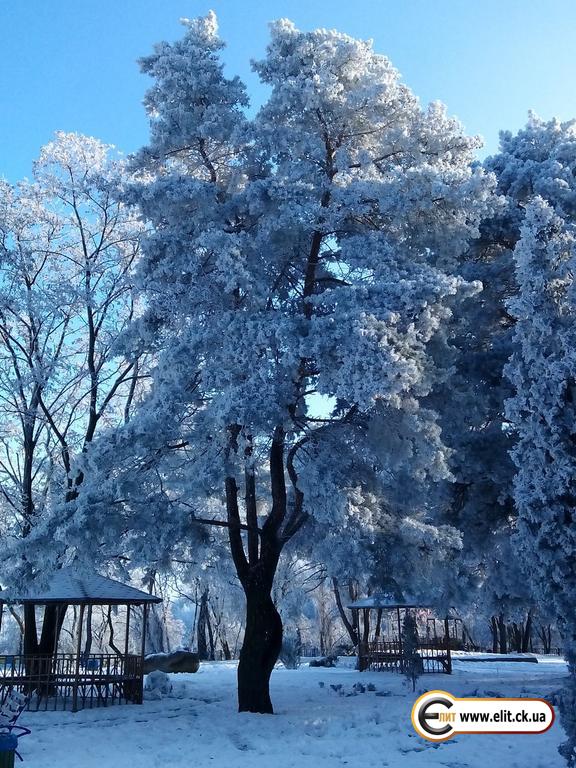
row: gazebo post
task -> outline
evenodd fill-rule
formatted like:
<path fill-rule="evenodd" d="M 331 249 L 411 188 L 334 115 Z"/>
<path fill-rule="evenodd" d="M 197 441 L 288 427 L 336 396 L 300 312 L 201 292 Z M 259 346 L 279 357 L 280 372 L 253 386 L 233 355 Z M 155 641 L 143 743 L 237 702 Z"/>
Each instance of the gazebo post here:
<path fill-rule="evenodd" d="M 137 703 L 143 703 L 143 688 L 144 668 L 144 664 L 146 641 L 148 607 L 145 602 L 142 607 L 143 608 L 142 621 L 142 626 L 141 649 L 140 658 L 135 660 L 137 661 L 139 673 L 139 684 L 137 690 Z"/>
<path fill-rule="evenodd" d="M 55 610 L 56 610 L 55 624 L 54 631 L 54 657 L 57 653 L 58 633 L 58 628 L 60 612 L 60 607 L 61 606 L 57 605 Z"/>
<path fill-rule="evenodd" d="M 446 614 L 444 621 L 445 636 L 447 656 L 446 665 L 446 670 L 448 674 L 452 674 L 451 644 L 450 642 L 449 627 L 449 618 Z"/>
<path fill-rule="evenodd" d="M 404 623 L 408 618 L 416 622 L 424 617 L 418 611 L 432 607 L 406 602 L 402 603 L 389 601 L 387 595 L 373 595 L 356 601 L 346 606 L 351 610 L 359 638 L 358 647 L 359 669 L 374 668 L 387 668 L 404 673 L 406 666 L 406 655 L 409 650 L 405 645 Z M 451 623 L 456 620 L 448 616 L 442 619 L 433 618 L 434 636 L 432 640 L 429 635 L 431 618 L 426 619 L 426 640 L 419 637 L 416 625 L 417 652 L 422 664 L 422 670 L 426 672 L 444 672 L 448 674 L 452 673 L 451 645 Z M 376 626 L 369 629 L 369 613 L 372 609 L 376 611 Z M 444 640 L 440 631 L 436 634 L 436 621 L 439 626 L 444 626 Z M 380 640 L 380 634 L 385 626 L 385 639 Z M 360 628 L 361 620 L 360 613 L 363 618 L 363 627 Z M 385 615 L 385 625 L 381 622 Z M 396 624 L 396 637 L 395 635 L 394 624 Z"/>
<path fill-rule="evenodd" d="M 449 618 L 448 615 L 446 615 L 444 619 L 444 629 L 445 641 L 448 648 L 450 645 Z"/>
<path fill-rule="evenodd" d="M 370 619 L 370 609 L 367 608 L 363 610 L 362 623 L 363 624 L 362 633 L 363 639 L 368 646 L 369 641 Z"/>
<path fill-rule="evenodd" d="M 58 652 L 59 634 L 61 615 L 62 606 L 59 604 L 57 604 L 56 609 L 56 616 L 54 632 L 54 658 L 55 660 Z"/>
<path fill-rule="evenodd" d="M 365 670 L 366 656 L 367 649 L 365 649 L 362 640 L 360 632 L 359 619 L 359 611 L 353 608 L 351 611 L 353 619 L 353 624 L 355 627 L 357 639 L 358 657 L 358 667 L 359 671 Z"/>
<path fill-rule="evenodd" d="M 400 612 L 400 608 L 398 605 L 396 609 L 397 615 L 398 633 L 399 653 L 399 657 L 400 671 L 403 671 L 404 665 L 403 653 L 402 636 L 401 617 Z"/>
<path fill-rule="evenodd" d="M 72 712 L 78 712 L 77 703 L 77 698 L 80 673 L 80 666 L 82 642 L 82 633 L 83 621 L 85 606 L 83 602 L 80 606 L 80 610 L 78 632 L 76 652 L 75 675 L 73 686 L 73 691 Z"/>
<path fill-rule="evenodd" d="M 143 623 L 142 656 L 145 652 L 147 604 L 161 602 L 160 598 L 95 573 L 84 574 L 71 567 L 57 569 L 48 585 L 41 585 L 35 595 L 26 594 L 22 597 L 0 590 L 0 629 L 2 624 L 4 606 L 13 603 L 23 604 L 29 632 L 23 633 L 18 653 L 0 668 L 0 699 L 9 690 L 16 687 L 31 693 L 27 708 L 39 710 L 42 702 L 45 709 L 48 697 L 56 696 L 55 707 L 61 702 L 64 707 L 76 712 L 84 706 L 129 701 L 142 704 L 143 663 L 136 644 L 134 653 L 130 654 L 130 633 L 134 618 L 134 606 L 143 606 Z M 95 652 L 95 659 L 90 659 L 92 638 L 91 625 L 95 606 L 126 606 L 125 642 L 114 646 L 112 620 L 109 614 L 110 644 L 116 655 Z M 59 655 L 59 633 L 69 606 L 74 607 L 74 636 L 72 640 L 75 652 Z M 36 606 L 46 607 L 41 641 L 38 642 L 35 612 Z"/>
<path fill-rule="evenodd" d="M 86 623 L 86 643 L 85 647 L 86 663 L 88 662 L 88 656 L 90 655 L 92 642 L 92 622 L 93 606 L 91 602 L 88 606 L 88 609 Z"/>
<path fill-rule="evenodd" d="M 142 636 L 141 645 L 141 656 L 143 662 L 145 655 L 146 638 L 147 624 L 147 605 L 145 602 L 143 605 Z"/>
<path fill-rule="evenodd" d="M 126 628 L 125 639 L 125 643 L 124 654 L 125 664 L 127 659 L 129 650 L 129 644 L 130 622 L 130 617 L 131 607 L 128 603 L 127 607 Z"/>
<path fill-rule="evenodd" d="M 57 679 L 59 670 L 57 655 L 58 651 L 59 635 L 62 608 L 61 604 L 57 604 L 55 611 L 54 641 L 53 648 L 53 652 L 49 668 L 46 669 L 46 673 L 49 680 L 53 674 Z M 58 688 L 56 684 L 54 686 L 54 694 L 57 700 L 58 692 Z M 49 684 L 46 689 L 51 692 L 51 687 Z"/>
<path fill-rule="evenodd" d="M 132 666 L 128 662 L 129 647 L 130 627 L 130 621 L 131 607 L 129 603 L 126 606 L 127 611 L 126 618 L 126 625 L 124 649 L 123 670 L 122 674 L 125 678 L 129 673 L 129 669 L 132 670 Z M 126 702 L 130 700 L 132 697 L 133 684 L 126 681 L 123 687 L 123 691 Z"/>
<path fill-rule="evenodd" d="M 379 640 L 381 634 L 381 630 L 382 614 L 383 613 L 382 608 L 378 608 L 377 612 L 377 616 L 375 632 L 375 636 L 376 640 Z"/>

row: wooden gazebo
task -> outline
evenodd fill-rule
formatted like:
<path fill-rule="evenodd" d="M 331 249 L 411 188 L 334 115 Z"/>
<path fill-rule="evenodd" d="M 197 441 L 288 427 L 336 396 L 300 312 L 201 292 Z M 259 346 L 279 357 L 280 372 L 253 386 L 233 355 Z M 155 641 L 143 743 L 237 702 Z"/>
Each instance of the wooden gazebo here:
<path fill-rule="evenodd" d="M 72 712 L 82 708 L 131 702 L 142 703 L 143 693 L 143 663 L 145 652 L 147 614 L 149 605 L 161 602 L 160 598 L 98 574 L 83 575 L 71 568 L 64 568 L 54 573 L 45 589 L 32 590 L 29 594 L 19 595 L 6 591 L 0 593 L 0 627 L 5 606 L 23 605 L 25 614 L 33 624 L 34 641 L 37 641 L 36 622 L 36 608 L 44 607 L 44 615 L 41 643 L 34 643 L 37 651 L 0 655 L 0 701 L 4 701 L 9 692 L 16 691 L 27 695 L 29 709 L 65 709 L 71 706 Z M 109 607 L 108 618 L 113 610 L 117 614 L 122 614 L 124 635 L 118 646 L 110 639 L 113 653 L 92 653 L 92 613 L 95 606 Z M 59 651 L 60 632 L 69 606 L 77 606 L 73 629 L 75 652 L 63 653 Z M 53 618 L 53 637 L 46 642 L 47 617 L 50 611 Z M 134 625 L 139 629 L 138 642 L 134 642 Z"/>
<path fill-rule="evenodd" d="M 417 651 L 422 663 L 421 668 L 422 672 L 451 674 L 452 670 L 451 649 L 454 645 L 454 633 L 458 627 L 457 620 L 447 616 L 441 620 L 429 621 L 433 610 L 428 606 L 406 602 L 393 602 L 388 595 L 379 594 L 358 600 L 347 606 L 353 613 L 359 639 L 358 648 L 358 669 L 363 670 L 371 669 L 382 670 L 403 671 L 405 658 L 403 644 L 403 621 L 406 613 L 412 613 L 420 627 L 418 633 L 418 646 Z M 439 623 L 444 630 L 438 635 L 437 628 Z"/>

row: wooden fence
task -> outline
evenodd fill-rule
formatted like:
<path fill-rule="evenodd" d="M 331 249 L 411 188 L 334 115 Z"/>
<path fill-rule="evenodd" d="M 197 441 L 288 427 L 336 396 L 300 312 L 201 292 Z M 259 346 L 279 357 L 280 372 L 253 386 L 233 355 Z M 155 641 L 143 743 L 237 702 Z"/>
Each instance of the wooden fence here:
<path fill-rule="evenodd" d="M 397 640 L 389 641 L 374 641 L 366 643 L 362 642 L 359 645 L 359 667 L 362 671 L 366 669 L 375 670 L 388 670 L 402 672 L 404 667 L 404 657 L 402 651 L 402 642 Z M 425 642 L 419 644 L 418 653 L 422 661 L 422 673 L 441 673 L 452 674 L 452 663 L 450 647 L 440 642 Z"/>
<path fill-rule="evenodd" d="M 29 711 L 70 709 L 75 710 L 86 708 L 126 703 L 142 703 L 143 693 L 143 657 L 136 655 L 125 656 L 101 654 L 80 655 L 74 654 L 58 654 L 54 656 L 38 656 L 8 655 L 0 656 L 0 705 L 12 690 L 27 695 Z"/>

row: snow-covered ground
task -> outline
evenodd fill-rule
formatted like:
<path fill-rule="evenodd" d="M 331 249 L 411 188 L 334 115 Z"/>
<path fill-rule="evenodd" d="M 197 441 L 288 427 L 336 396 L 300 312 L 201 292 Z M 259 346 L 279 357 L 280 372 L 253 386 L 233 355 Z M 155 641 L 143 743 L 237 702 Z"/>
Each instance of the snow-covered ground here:
<path fill-rule="evenodd" d="M 543 735 L 462 735 L 438 745 L 419 738 L 412 729 L 410 714 L 414 699 L 426 690 L 442 688 L 456 695 L 548 696 L 561 686 L 566 667 L 561 659 L 541 658 L 539 663 L 485 663 L 456 661 L 454 675 L 425 675 L 413 694 L 400 676 L 390 673 L 359 673 L 347 666 L 330 669 L 302 667 L 292 671 L 279 668 L 273 673 L 272 692 L 276 716 L 239 715 L 235 710 L 235 663 L 204 663 L 196 675 L 172 675 L 173 692 L 159 700 L 148 700 L 141 706 L 124 706 L 78 712 L 24 713 L 20 721 L 34 732 L 20 743 L 27 768 L 185 768 L 190 766 L 224 768 L 247 766 L 251 768 L 334 768 L 341 765 L 351 768 L 485 768 L 502 764 L 509 768 L 563 768 L 564 764 L 556 750 L 564 735 L 558 721 Z M 352 686 L 358 682 L 375 684 L 377 691 L 352 695 Z"/>

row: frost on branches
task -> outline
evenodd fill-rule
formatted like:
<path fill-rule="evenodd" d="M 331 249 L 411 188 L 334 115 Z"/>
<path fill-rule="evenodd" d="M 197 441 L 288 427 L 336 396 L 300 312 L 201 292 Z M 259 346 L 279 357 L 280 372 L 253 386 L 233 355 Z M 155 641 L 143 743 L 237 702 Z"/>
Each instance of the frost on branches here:
<path fill-rule="evenodd" d="M 349 493 L 411 479 L 415 483 L 448 478 L 447 457 L 434 411 L 420 405 L 445 376 L 449 357 L 446 327 L 455 304 L 479 289 L 457 275 L 457 263 L 491 205 L 492 179 L 471 163 L 478 140 L 467 137 L 439 103 L 423 109 L 386 58 L 373 52 L 371 45 L 325 29 L 303 34 L 285 19 L 273 24 L 266 58 L 253 66 L 271 94 L 254 119 L 246 118 L 247 96 L 241 82 L 223 75 L 215 16 L 185 22 L 185 35 L 179 42 L 160 44 L 141 66 L 155 81 L 146 99 L 151 123 L 150 143 L 134 158 L 131 201 L 138 203 L 153 232 L 144 242 L 138 277 L 147 308 L 124 342 L 130 356 L 151 349 L 158 358 L 152 390 L 137 419 L 109 436 L 91 456 L 94 480 L 78 504 L 77 515 L 98 516 L 121 538 L 132 515 L 130 543 L 143 557 L 191 537 L 200 522 L 216 532 L 227 531 L 228 545 L 247 600 L 247 622 L 238 675 L 240 710 L 272 712 L 268 682 L 281 645 L 282 625 L 270 594 L 281 550 L 310 520 L 345 543 Z"/>
<path fill-rule="evenodd" d="M 505 403 L 514 393 L 512 384 L 504 374 L 504 367 L 519 344 L 514 334 L 516 319 L 510 311 L 509 302 L 518 292 L 513 255 L 529 200 L 537 193 L 561 216 L 573 219 L 576 202 L 576 134 L 573 122 L 544 121 L 532 113 L 526 126 L 516 134 L 501 132 L 499 153 L 484 161 L 485 169 L 495 173 L 499 197 L 490 215 L 480 223 L 480 237 L 473 241 L 462 263 L 461 274 L 469 281 L 480 280 L 483 291 L 455 308 L 451 343 L 459 352 L 454 358 L 454 372 L 444 389 L 437 389 L 430 405 L 439 412 L 443 438 L 452 449 L 449 466 L 455 480 L 445 484 L 445 520 L 460 530 L 463 537 L 461 555 L 455 562 L 458 577 L 450 579 L 449 588 L 455 605 L 469 605 L 475 621 L 491 622 L 493 650 L 506 650 L 506 625 L 521 620 L 526 630 L 546 622 L 545 606 L 537 604 L 524 571 L 525 559 L 519 556 L 511 544 L 517 516 L 513 486 L 515 468 L 509 454 L 517 439 L 505 413 Z"/>
<path fill-rule="evenodd" d="M 146 360 L 140 355 L 125 358 L 115 349 L 116 341 L 135 313 L 136 298 L 132 291 L 131 274 L 143 228 L 133 209 L 120 201 L 125 166 L 109 147 L 92 138 L 59 132 L 42 150 L 34 166 L 33 179 L 16 185 L 0 184 L 0 487 L 1 495 L 0 522 L 5 548 L 1 582 L 27 589 L 32 579 L 46 575 L 67 552 L 66 525 L 84 476 L 80 458 L 103 426 L 109 427 L 127 420 L 138 394 Z M 24 654 L 53 654 L 59 630 L 55 605 L 45 607 L 41 637 L 37 636 L 34 606 L 24 608 Z"/>
<path fill-rule="evenodd" d="M 514 488 L 518 515 L 517 545 L 530 567 L 532 585 L 538 597 L 556 619 L 563 639 L 570 672 L 570 680 L 562 705 L 563 723 L 570 739 L 561 749 L 572 766 L 576 759 L 576 724 L 574 704 L 576 700 L 576 617 L 574 603 L 576 580 L 574 565 L 576 554 L 576 526 L 574 522 L 574 510 L 576 502 L 576 288 L 574 281 L 576 262 L 576 232 L 573 225 L 559 217 L 541 198 L 535 198 L 528 208 L 521 231 L 521 238 L 514 252 L 519 293 L 510 306 L 517 320 L 515 334 L 517 348 L 506 371 L 517 392 L 508 403 L 507 415 L 519 435 L 513 454 L 517 469 Z"/>
<path fill-rule="evenodd" d="M 77 460 L 103 425 L 109 426 L 127 420 L 139 386 L 143 360 L 123 358 L 114 347 L 118 337 L 133 317 L 136 304 L 131 277 L 143 228 L 133 209 L 120 202 L 125 164 L 114 155 L 113 149 L 92 138 L 59 132 L 41 151 L 31 180 L 14 186 L 0 185 L 0 265 L 2 272 L 0 291 L 0 481 L 3 501 L 2 532 L 9 538 L 26 538 L 47 522 L 54 508 L 74 496 L 83 478 Z M 20 563 L 22 553 L 36 571 L 54 567 L 54 560 L 66 547 L 44 531 L 41 547 L 35 548 L 36 558 L 32 558 L 30 542 L 13 560 Z"/>

